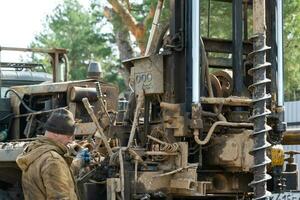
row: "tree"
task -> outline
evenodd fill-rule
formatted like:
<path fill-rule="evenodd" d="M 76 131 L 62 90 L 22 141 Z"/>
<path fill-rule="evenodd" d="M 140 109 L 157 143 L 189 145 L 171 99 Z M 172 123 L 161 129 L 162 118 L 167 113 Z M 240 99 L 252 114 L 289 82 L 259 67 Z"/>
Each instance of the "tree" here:
<path fill-rule="evenodd" d="M 114 28 L 115 35 L 118 35 L 118 29 L 124 36 L 122 41 L 126 41 L 125 44 L 130 46 L 129 32 L 135 37 L 137 45 L 142 53 L 144 52 L 149 30 L 153 17 L 157 0 L 153 1 L 145 0 L 139 4 L 135 1 L 123 0 L 106 0 L 111 6 L 111 8 L 105 7 L 108 14 L 105 15 Z M 300 24 L 298 23 L 300 20 L 300 4 L 298 1 L 290 0 L 286 0 L 284 3 L 284 54 L 285 78 L 284 82 L 285 86 L 285 92 L 286 100 L 300 100 L 300 63 L 297 58 L 300 57 L 300 51 L 294 51 L 298 49 L 300 44 Z M 201 26 L 202 36 L 207 37 L 207 36 L 211 37 L 227 39 L 231 39 L 232 33 L 231 29 L 227 27 L 232 27 L 231 17 L 231 4 L 229 3 L 206 0 L 201 2 Z M 161 23 L 168 23 L 168 3 L 165 1 L 164 15 Z M 123 45 L 118 44 L 121 58 L 127 58 L 132 54 L 132 50 L 123 52 L 131 52 L 128 54 L 123 54 L 122 47 Z M 248 37 L 251 37 L 252 33 L 252 23 L 249 22 L 248 33 Z M 250 22 L 252 21 L 252 13 L 250 8 L 248 15 Z M 209 16 L 210 24 L 208 27 L 208 17 Z M 222 23 L 221 24 L 219 18 L 223 18 Z"/>
<path fill-rule="evenodd" d="M 119 15 L 110 21 L 114 24 L 115 23 L 123 24 L 125 25 L 120 27 L 121 29 L 125 27 L 132 33 L 135 38 L 139 48 L 142 54 L 144 53 L 146 47 L 147 39 L 147 33 L 149 29 L 149 21 L 152 21 L 155 11 L 155 5 L 158 1 L 144 1 L 141 5 L 134 2 L 130 3 L 129 4 L 129 0 L 125 1 L 113 0 L 107 0 L 113 8 L 111 9 L 106 6 L 105 9 L 106 10 L 114 15 Z M 105 15 L 110 20 L 111 15 Z M 118 27 L 114 26 L 115 30 Z"/>
<path fill-rule="evenodd" d="M 141 1 L 133 0 L 108 0 L 104 1 L 96 0 L 91 0 L 91 6 L 90 10 L 84 10 L 77 1 L 65 0 L 63 4 L 59 6 L 54 10 L 54 14 L 47 17 L 46 22 L 45 31 L 37 36 L 33 46 L 46 47 L 62 47 L 70 49 L 69 55 L 71 63 L 71 79 L 77 79 L 85 77 L 85 69 L 87 64 L 90 59 L 100 60 L 104 67 L 107 80 L 117 83 L 123 83 L 122 87 L 124 88 L 123 78 L 128 82 L 129 76 L 129 72 L 122 66 L 121 61 L 137 56 L 143 55 L 145 50 L 148 37 L 156 7 L 157 0 L 145 0 Z M 299 75 L 300 65 L 297 59 L 299 56 L 300 52 L 294 50 L 299 47 L 300 27 L 298 23 L 300 14 L 300 5 L 299 1 L 287 0 L 284 3 L 284 49 L 286 98 L 288 100 L 296 98 L 300 99 L 300 79 Z M 231 3 L 205 0 L 201 2 L 201 26 L 202 36 L 207 37 L 207 36 L 226 39 L 231 39 L 232 32 L 230 27 L 232 26 L 231 17 Z M 169 23 L 169 2 L 165 0 L 165 5 L 160 23 L 162 25 Z M 251 23 L 249 23 L 248 34 L 250 38 L 251 35 Z M 249 21 L 251 21 L 251 9 L 249 9 Z M 210 24 L 208 27 L 208 16 L 210 16 Z M 224 20 L 220 24 L 220 17 Z"/>
<path fill-rule="evenodd" d="M 232 32 L 231 28 L 226 28 L 228 27 L 232 27 L 232 20 L 231 3 L 218 1 L 217 1 L 206 0 L 201 2 L 201 7 L 200 5 L 201 13 L 201 36 L 204 37 L 220 38 L 225 39 L 231 39 L 232 37 Z M 220 25 L 220 19 L 222 19 L 222 23 Z"/>
<path fill-rule="evenodd" d="M 299 1 L 287 0 L 284 3 L 284 55 L 285 77 L 284 81 L 285 85 L 285 94 L 286 100 L 300 100 L 300 61 L 299 63 L 300 53 L 299 49 L 300 43 L 300 23 L 299 25 L 300 17 L 300 5 Z"/>
<path fill-rule="evenodd" d="M 137 1 L 121 0 L 108 0 L 103 3 L 103 1 L 97 0 L 92 0 L 91 6 L 95 16 L 99 16 L 104 15 L 107 21 L 107 23 L 112 25 L 112 30 L 118 50 L 119 54 L 119 62 L 138 56 L 143 55 L 145 51 L 147 42 L 155 11 L 157 0 L 145 0 L 139 3 Z M 165 5 L 167 5 L 164 10 L 160 21 L 161 27 L 168 23 L 168 18 L 169 14 L 168 9 L 168 0 L 165 0 Z M 125 81 L 126 86 L 129 81 L 129 71 L 120 65 L 118 69 L 122 74 Z M 99 21 L 104 19 L 100 17 Z"/>
<path fill-rule="evenodd" d="M 285 101 L 300 100 L 300 62 L 297 60 L 300 56 L 300 51 L 298 50 L 300 45 L 300 2 L 292 0 L 287 0 L 283 1 L 284 5 L 284 20 L 283 18 L 284 26 L 283 38 L 284 40 L 284 72 L 285 76 L 284 80 L 285 92 Z M 201 29 L 203 38 L 209 36 L 211 37 L 227 39 L 231 39 L 231 29 L 226 27 L 232 27 L 231 18 L 231 5 L 230 3 L 205 0 L 201 5 Z M 248 34 L 250 37 L 252 33 L 252 14 L 250 9 L 248 15 L 249 19 Z M 208 26 L 208 17 L 210 14 L 210 26 Z M 222 15 L 222 24 L 219 20 Z M 208 8 L 210 3 L 210 9 Z"/>
<path fill-rule="evenodd" d="M 95 21 L 89 12 L 83 9 L 77 0 L 66 0 L 54 9 L 53 14 L 47 16 L 46 19 L 43 32 L 37 35 L 31 45 L 33 47 L 51 48 L 56 47 L 65 48 L 69 50 L 68 56 L 71 68 L 70 71 L 71 79 L 80 79 L 85 78 L 86 70 L 87 65 L 91 59 L 103 62 L 104 67 L 106 67 L 104 60 L 115 60 L 112 53 L 109 43 L 113 38 L 111 34 L 107 33 L 102 33 L 102 26 Z"/>

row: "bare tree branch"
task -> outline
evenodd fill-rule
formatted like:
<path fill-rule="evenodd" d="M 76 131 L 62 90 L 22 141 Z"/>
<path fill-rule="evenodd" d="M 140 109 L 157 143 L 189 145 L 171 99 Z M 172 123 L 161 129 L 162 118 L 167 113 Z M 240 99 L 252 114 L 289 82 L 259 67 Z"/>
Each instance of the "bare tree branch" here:
<path fill-rule="evenodd" d="M 137 22 L 135 18 L 134 18 L 126 7 L 118 0 L 108 0 L 108 1 L 112 6 L 113 10 L 121 17 L 123 23 L 127 26 L 129 30 L 135 37 L 142 53 L 143 52 L 145 51 L 145 43 L 144 39 L 145 35 L 145 29 L 144 24 L 141 24 Z"/>
<path fill-rule="evenodd" d="M 121 16 L 120 18 L 118 14 L 116 14 L 114 10 L 108 7 L 104 7 L 104 10 L 103 15 L 108 19 L 106 20 L 110 21 L 113 26 L 113 30 L 114 30 L 116 42 L 119 52 L 119 56 L 121 61 L 126 60 L 133 57 L 133 51 L 132 46 L 130 42 L 129 32 L 127 26 L 125 25 L 121 25 L 120 27 L 121 21 Z M 122 75 L 124 79 L 126 87 L 127 85 L 128 87 L 129 79 L 129 71 L 121 66 L 118 70 Z"/>
<path fill-rule="evenodd" d="M 130 13 L 131 11 L 131 7 L 129 1 L 130 0 L 125 0 L 127 7 L 127 8 L 129 11 Z"/>

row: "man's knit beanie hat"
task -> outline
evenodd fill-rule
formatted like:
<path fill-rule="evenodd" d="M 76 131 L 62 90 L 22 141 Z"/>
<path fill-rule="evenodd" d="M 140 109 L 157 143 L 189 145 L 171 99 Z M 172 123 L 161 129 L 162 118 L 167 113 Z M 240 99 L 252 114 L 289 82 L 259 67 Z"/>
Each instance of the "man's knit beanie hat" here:
<path fill-rule="evenodd" d="M 72 135 L 74 134 L 75 126 L 75 121 L 72 113 L 66 109 L 62 109 L 52 112 L 45 125 L 45 129 L 48 131 L 59 134 L 68 135 Z"/>

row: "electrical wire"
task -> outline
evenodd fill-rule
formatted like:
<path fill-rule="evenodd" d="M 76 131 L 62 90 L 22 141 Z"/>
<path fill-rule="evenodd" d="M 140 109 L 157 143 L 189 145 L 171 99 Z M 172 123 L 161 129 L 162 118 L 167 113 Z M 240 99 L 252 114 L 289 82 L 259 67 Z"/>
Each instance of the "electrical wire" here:
<path fill-rule="evenodd" d="M 17 96 L 21 103 L 25 108 L 25 109 L 31 113 L 36 112 L 38 111 L 32 109 L 27 105 L 26 104 L 19 94 L 13 89 L 8 89 L 5 93 L 4 97 L 7 98 L 7 94 L 10 92 L 12 92 Z"/>

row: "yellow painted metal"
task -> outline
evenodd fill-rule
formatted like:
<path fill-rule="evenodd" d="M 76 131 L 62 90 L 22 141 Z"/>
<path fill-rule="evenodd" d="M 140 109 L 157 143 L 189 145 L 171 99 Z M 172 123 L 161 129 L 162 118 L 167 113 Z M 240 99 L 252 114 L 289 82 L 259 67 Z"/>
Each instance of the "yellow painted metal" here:
<path fill-rule="evenodd" d="M 275 145 L 271 147 L 271 163 L 272 167 L 279 166 L 283 166 L 284 164 L 284 150 L 282 145 Z"/>

